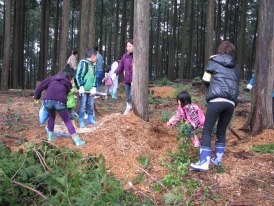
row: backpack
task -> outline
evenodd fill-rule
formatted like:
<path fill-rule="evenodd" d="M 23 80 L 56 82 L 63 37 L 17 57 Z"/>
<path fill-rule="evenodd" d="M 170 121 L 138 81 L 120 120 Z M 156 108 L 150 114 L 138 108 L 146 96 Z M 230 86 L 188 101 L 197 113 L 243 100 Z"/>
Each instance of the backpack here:
<path fill-rule="evenodd" d="M 74 82 L 75 86 L 77 89 L 78 90 L 80 86 L 78 84 L 76 79 L 76 75 L 75 74 Z M 83 78 L 84 77 L 85 77 L 88 72 L 88 69 L 86 69 L 85 69 Z M 89 63 L 85 60 L 81 60 L 79 63 L 79 66 L 81 62 L 85 62 L 87 64 Z M 88 68 L 88 64 L 87 67 Z M 78 71 L 78 68 L 77 69 Z"/>
<path fill-rule="evenodd" d="M 107 86 L 111 86 L 113 83 L 112 78 L 111 80 L 110 74 L 107 74 L 107 76 L 105 80 L 105 85 Z"/>

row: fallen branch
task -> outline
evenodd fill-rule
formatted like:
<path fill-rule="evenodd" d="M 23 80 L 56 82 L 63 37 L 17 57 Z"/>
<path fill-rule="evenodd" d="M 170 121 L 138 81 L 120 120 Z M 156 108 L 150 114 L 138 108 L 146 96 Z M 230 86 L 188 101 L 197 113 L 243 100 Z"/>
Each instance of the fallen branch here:
<path fill-rule="evenodd" d="M 229 125 L 228 128 L 234 136 L 236 136 L 238 140 L 241 140 L 241 138 Z"/>
<path fill-rule="evenodd" d="M 13 180 L 12 183 L 13 183 L 22 187 L 30 190 L 34 192 L 40 196 L 46 199 L 48 198 L 42 194 L 42 193 L 35 189 L 24 184 Z"/>
<path fill-rule="evenodd" d="M 170 191 L 159 181 L 154 177 L 147 172 L 147 171 L 135 164 L 134 164 L 138 169 L 144 172 L 150 177 L 151 177 L 152 180 L 155 181 L 161 185 L 166 191 L 170 193 Z"/>
<path fill-rule="evenodd" d="M 50 169 L 47 165 L 41 154 L 34 148 L 33 149 L 33 150 L 36 154 L 45 171 L 48 171 L 46 170 L 50 171 Z"/>

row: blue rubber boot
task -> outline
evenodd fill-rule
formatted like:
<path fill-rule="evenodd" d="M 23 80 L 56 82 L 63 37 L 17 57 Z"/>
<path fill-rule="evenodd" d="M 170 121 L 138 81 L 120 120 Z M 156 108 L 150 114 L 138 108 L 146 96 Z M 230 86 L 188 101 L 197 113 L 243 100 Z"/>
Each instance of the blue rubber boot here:
<path fill-rule="evenodd" d="M 81 128 L 85 128 L 86 126 L 85 125 L 84 118 L 79 118 L 79 127 Z"/>
<path fill-rule="evenodd" d="M 54 132 L 52 132 L 48 131 L 48 141 L 50 141 L 55 140 L 54 136 Z"/>
<path fill-rule="evenodd" d="M 82 141 L 79 136 L 80 135 L 75 134 L 71 136 L 73 137 L 72 138 L 74 141 L 76 146 L 80 146 L 85 144 L 85 141 Z"/>
<path fill-rule="evenodd" d="M 94 118 L 94 115 L 88 115 L 88 121 L 87 119 L 88 124 L 95 124 L 96 122 Z"/>
<path fill-rule="evenodd" d="M 215 157 L 211 159 L 211 161 L 214 165 L 219 166 L 221 165 L 222 158 L 224 154 L 225 147 L 225 143 L 217 143 L 216 141 L 215 148 Z"/>
<path fill-rule="evenodd" d="M 118 99 L 117 95 L 116 97 L 116 92 L 113 92 L 112 95 L 112 99 Z"/>
<path fill-rule="evenodd" d="M 191 163 L 190 167 L 195 170 L 207 171 L 209 169 L 209 165 L 211 156 L 211 148 L 207 147 L 202 147 L 204 146 L 200 147 L 200 158 L 199 162 L 195 163 Z"/>

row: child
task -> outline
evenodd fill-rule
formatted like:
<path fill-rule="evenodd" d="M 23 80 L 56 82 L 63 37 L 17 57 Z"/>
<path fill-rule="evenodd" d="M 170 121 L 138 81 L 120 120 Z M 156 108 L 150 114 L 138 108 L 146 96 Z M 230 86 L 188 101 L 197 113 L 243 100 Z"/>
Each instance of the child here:
<path fill-rule="evenodd" d="M 110 93 L 111 95 L 113 86 L 113 81 L 112 81 L 110 72 L 111 68 L 112 67 L 107 66 L 109 67 L 106 67 L 105 73 L 105 77 L 103 78 L 102 82 L 105 83 L 105 88 L 106 98 L 107 100 L 107 94 Z"/>
<path fill-rule="evenodd" d="M 116 77 L 112 79 L 113 83 L 112 92 L 112 99 L 118 99 L 117 95 L 118 83 L 118 76 L 116 76 Z M 121 57 L 120 58 L 112 63 L 110 73 L 112 78 L 112 74 L 113 75 L 115 71 L 118 67 Z"/>
<path fill-rule="evenodd" d="M 48 141 L 54 140 L 54 127 L 56 115 L 56 111 L 60 115 L 66 126 L 76 145 L 79 146 L 85 144 L 85 141 L 82 141 L 77 133 L 69 117 L 69 113 L 67 107 L 67 96 L 69 92 L 72 88 L 72 83 L 74 79 L 74 69 L 67 64 L 63 70 L 59 73 L 44 80 L 37 86 L 35 91 L 34 98 L 36 101 L 40 99 L 42 91 L 46 90 L 43 97 L 45 106 L 49 114 L 48 127 Z"/>
<path fill-rule="evenodd" d="M 168 126 L 172 126 L 176 124 L 178 122 L 177 121 L 181 120 L 189 124 L 190 124 L 190 130 L 186 132 L 189 138 L 191 138 L 194 145 L 194 147 L 199 147 L 200 143 L 198 138 L 195 134 L 192 138 L 192 133 L 195 129 L 200 128 L 203 126 L 205 118 L 203 111 L 195 104 L 191 102 L 191 98 L 188 92 L 186 91 L 181 91 L 177 96 L 177 101 L 179 105 L 175 115 L 168 121 L 166 125 Z"/>
<path fill-rule="evenodd" d="M 75 97 L 76 99 L 75 94 L 77 91 L 77 90 L 74 83 L 72 83 L 73 87 L 68 94 L 67 99 L 68 99 L 67 102 L 67 106 L 69 114 L 70 119 L 75 128 L 76 128 L 75 119 L 75 108 L 76 104 Z"/>

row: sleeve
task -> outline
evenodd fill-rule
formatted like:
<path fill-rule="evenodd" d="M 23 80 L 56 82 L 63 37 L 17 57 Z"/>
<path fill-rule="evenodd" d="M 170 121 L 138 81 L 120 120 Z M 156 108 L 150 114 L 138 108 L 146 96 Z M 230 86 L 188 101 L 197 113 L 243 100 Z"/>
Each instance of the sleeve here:
<path fill-rule="evenodd" d="M 75 78 L 76 80 L 78 86 L 79 84 L 79 88 L 81 86 L 84 86 L 83 74 L 85 73 L 86 65 L 87 63 L 83 61 L 79 61 L 81 62 L 79 63 Z"/>
<path fill-rule="evenodd" d="M 254 84 L 254 73 L 253 73 L 250 80 L 249 79 L 249 84 L 253 86 Z"/>
<path fill-rule="evenodd" d="M 91 66 L 92 68 L 92 72 L 93 70 L 92 75 L 93 75 L 92 82 L 92 87 L 96 87 L 96 68 L 94 67 L 96 67 L 93 63 Z"/>
<path fill-rule="evenodd" d="M 52 77 L 48 77 L 48 78 L 44 80 L 40 83 L 38 85 L 35 90 L 34 97 L 34 99 L 40 99 L 41 97 L 41 95 L 42 91 L 46 90 L 48 87 L 48 85 Z"/>
<path fill-rule="evenodd" d="M 119 64 L 116 70 L 115 69 L 115 74 L 118 76 L 122 71 L 123 73 L 124 67 L 124 56 L 123 56 L 120 62 L 119 63 Z"/>
<path fill-rule="evenodd" d="M 205 69 L 206 72 L 212 74 L 215 72 L 215 64 L 216 64 L 213 60 L 209 59 L 207 65 Z"/>
<path fill-rule="evenodd" d="M 173 115 L 167 123 L 167 125 L 173 126 L 181 119 L 181 115 L 179 110 L 177 110 L 174 116 Z"/>

